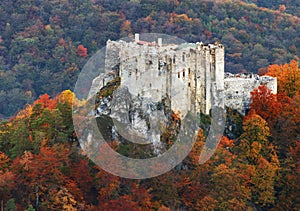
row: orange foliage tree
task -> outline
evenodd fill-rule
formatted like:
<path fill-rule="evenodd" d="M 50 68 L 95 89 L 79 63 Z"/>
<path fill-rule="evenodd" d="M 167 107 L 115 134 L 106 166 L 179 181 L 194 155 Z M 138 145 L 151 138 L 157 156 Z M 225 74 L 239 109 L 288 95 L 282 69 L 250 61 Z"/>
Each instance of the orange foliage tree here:
<path fill-rule="evenodd" d="M 5 203 L 12 195 L 11 190 L 15 187 L 16 183 L 16 175 L 12 172 L 11 172 L 9 168 L 10 164 L 10 160 L 8 156 L 5 153 L 1 152 L 0 153 L 0 197 Z"/>
<path fill-rule="evenodd" d="M 282 104 L 277 99 L 277 95 L 273 94 L 269 88 L 266 85 L 262 85 L 255 89 L 251 92 L 251 101 L 250 108 L 253 110 L 259 115 L 269 122 L 275 121 L 278 117 L 282 108 Z"/>
<path fill-rule="evenodd" d="M 241 140 L 239 146 L 238 145 L 240 158 L 246 159 L 248 163 L 252 164 L 256 164 L 260 156 L 265 155 L 269 145 L 269 138 L 271 134 L 267 123 L 263 118 L 252 111 L 252 112 L 247 115 L 244 119 L 243 124 L 243 129 L 244 131 L 240 138 L 241 138 Z"/>
<path fill-rule="evenodd" d="M 121 35 L 124 36 L 128 36 L 130 35 L 132 30 L 131 27 L 131 21 L 129 20 L 125 20 L 122 24 L 120 29 L 121 31 Z"/>
<path fill-rule="evenodd" d="M 228 166 L 224 164 L 219 164 L 214 170 L 211 176 L 211 180 L 213 184 L 213 190 L 212 194 L 217 201 L 216 206 L 217 210 L 247 210 L 247 202 L 250 198 L 250 190 L 242 184 L 243 178 L 238 174 L 240 174 L 237 168 Z"/>
<path fill-rule="evenodd" d="M 86 57 L 84 58 L 88 57 L 87 48 L 86 49 L 83 45 L 79 45 L 77 48 L 77 55 L 80 57 Z"/>
<path fill-rule="evenodd" d="M 278 64 L 271 65 L 268 67 L 268 71 L 267 75 L 275 77 L 277 77 L 278 83 L 278 92 L 281 93 L 285 93 L 287 96 L 292 97 L 296 95 L 296 94 L 300 92 L 300 73 L 299 64 L 297 61 L 293 60 L 289 64 L 277 65 Z"/>
<path fill-rule="evenodd" d="M 62 146 L 55 148 L 49 147 L 41 147 L 39 154 L 32 154 L 31 152 L 25 151 L 22 157 L 18 157 L 13 161 L 12 166 L 13 173 L 17 174 L 16 175 L 16 181 L 18 181 L 18 189 L 22 189 L 23 194 L 17 196 L 21 198 L 15 198 L 22 204 L 28 206 L 27 202 L 35 202 L 37 193 L 39 196 L 39 201 L 43 206 L 47 206 L 47 200 L 49 196 L 49 191 L 53 186 L 61 186 L 65 185 L 66 181 L 66 177 L 61 170 L 69 163 L 69 149 Z"/>
<path fill-rule="evenodd" d="M 275 150 L 272 144 L 269 140 L 271 133 L 267 123 L 262 117 L 258 115 L 252 110 L 244 119 L 243 124 L 243 129 L 244 131 L 240 138 L 241 138 L 240 144 L 238 146 L 238 156 L 242 164 L 239 165 L 251 167 L 251 175 L 248 179 L 248 187 L 251 191 L 251 199 L 254 203 L 259 205 L 261 207 L 266 207 L 273 206 L 275 202 L 275 190 L 276 182 L 278 179 L 279 161 Z"/>
<path fill-rule="evenodd" d="M 290 146 L 294 143 L 295 138 L 300 131 L 299 127 L 300 121 L 300 94 L 296 93 L 293 97 L 289 97 L 286 93 L 282 93 L 274 94 L 268 89 L 266 85 L 263 85 L 258 87 L 258 88 L 251 92 L 251 103 L 250 108 L 267 121 L 270 127 L 273 139 L 277 146 L 279 146 L 281 154 L 285 154 L 288 150 Z"/>
<path fill-rule="evenodd" d="M 44 94 L 40 96 L 39 99 L 34 102 L 34 105 L 39 104 L 43 105 L 42 106 L 42 108 L 46 108 L 50 110 L 54 109 L 56 105 L 56 103 L 53 99 L 52 100 L 48 94 Z"/>

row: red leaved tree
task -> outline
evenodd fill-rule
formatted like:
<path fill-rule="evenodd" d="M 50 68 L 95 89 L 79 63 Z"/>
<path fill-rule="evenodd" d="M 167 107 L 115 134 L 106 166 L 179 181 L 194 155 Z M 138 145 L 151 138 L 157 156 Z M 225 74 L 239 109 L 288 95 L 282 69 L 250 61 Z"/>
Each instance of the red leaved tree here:
<path fill-rule="evenodd" d="M 86 49 L 83 45 L 79 45 L 77 49 L 77 52 L 78 56 L 83 57 L 87 58 L 86 57 L 88 56 L 87 51 L 87 47 Z"/>

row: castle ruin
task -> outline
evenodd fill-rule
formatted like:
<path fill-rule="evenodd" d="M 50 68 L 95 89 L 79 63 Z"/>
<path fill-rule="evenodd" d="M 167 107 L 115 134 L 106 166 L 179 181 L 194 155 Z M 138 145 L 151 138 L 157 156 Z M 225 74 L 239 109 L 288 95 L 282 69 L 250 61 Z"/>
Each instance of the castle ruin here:
<path fill-rule="evenodd" d="M 158 38 L 156 42 L 141 41 L 137 33 L 134 40 L 129 42 L 123 41 L 107 41 L 106 52 L 105 69 L 108 74 L 104 77 L 96 78 L 93 84 L 98 83 L 98 88 L 102 87 L 113 78 L 117 76 L 121 78 L 121 85 L 128 87 L 130 93 L 136 96 L 140 96 L 144 98 L 150 98 L 155 101 L 160 101 L 163 99 L 169 99 L 171 108 L 174 112 L 179 112 L 184 116 L 188 110 L 198 113 L 210 114 L 209 113 L 213 105 L 224 108 L 226 106 L 237 110 L 244 115 L 249 106 L 250 102 L 250 92 L 260 85 L 265 84 L 271 89 L 273 93 L 277 93 L 277 82 L 276 78 L 266 76 L 260 77 L 254 74 L 246 75 L 235 75 L 225 72 L 224 68 L 225 58 L 224 46 L 220 44 L 187 43 L 181 44 L 164 44 L 164 40 Z"/>

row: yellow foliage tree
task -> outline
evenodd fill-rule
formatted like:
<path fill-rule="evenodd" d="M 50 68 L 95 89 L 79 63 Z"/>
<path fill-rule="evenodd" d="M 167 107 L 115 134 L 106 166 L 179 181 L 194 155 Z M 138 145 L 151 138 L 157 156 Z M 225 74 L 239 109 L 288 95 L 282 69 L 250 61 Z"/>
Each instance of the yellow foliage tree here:
<path fill-rule="evenodd" d="M 75 94 L 70 90 L 66 90 L 62 92 L 56 97 L 56 100 L 61 103 L 69 103 L 71 106 L 72 104 L 75 99 Z"/>

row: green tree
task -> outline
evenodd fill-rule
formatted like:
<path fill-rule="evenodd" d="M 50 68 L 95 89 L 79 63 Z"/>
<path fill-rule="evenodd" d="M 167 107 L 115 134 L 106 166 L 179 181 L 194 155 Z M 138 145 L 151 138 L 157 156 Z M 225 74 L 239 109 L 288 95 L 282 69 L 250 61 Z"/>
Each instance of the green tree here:
<path fill-rule="evenodd" d="M 22 155 L 24 151 L 31 151 L 33 148 L 32 143 L 29 139 L 29 130 L 27 125 L 25 121 L 21 121 L 17 123 L 15 123 L 16 128 L 14 128 L 11 134 L 11 139 L 10 139 L 13 146 L 10 150 L 10 156 L 13 158 L 15 158 Z"/>
<path fill-rule="evenodd" d="M 12 199 L 9 199 L 5 205 L 4 210 L 5 211 L 16 211 L 17 209 L 17 207 L 15 203 L 15 199 L 14 198 L 10 198 Z"/>
<path fill-rule="evenodd" d="M 35 211 L 35 210 L 32 205 L 28 205 L 30 206 L 24 211 Z"/>

